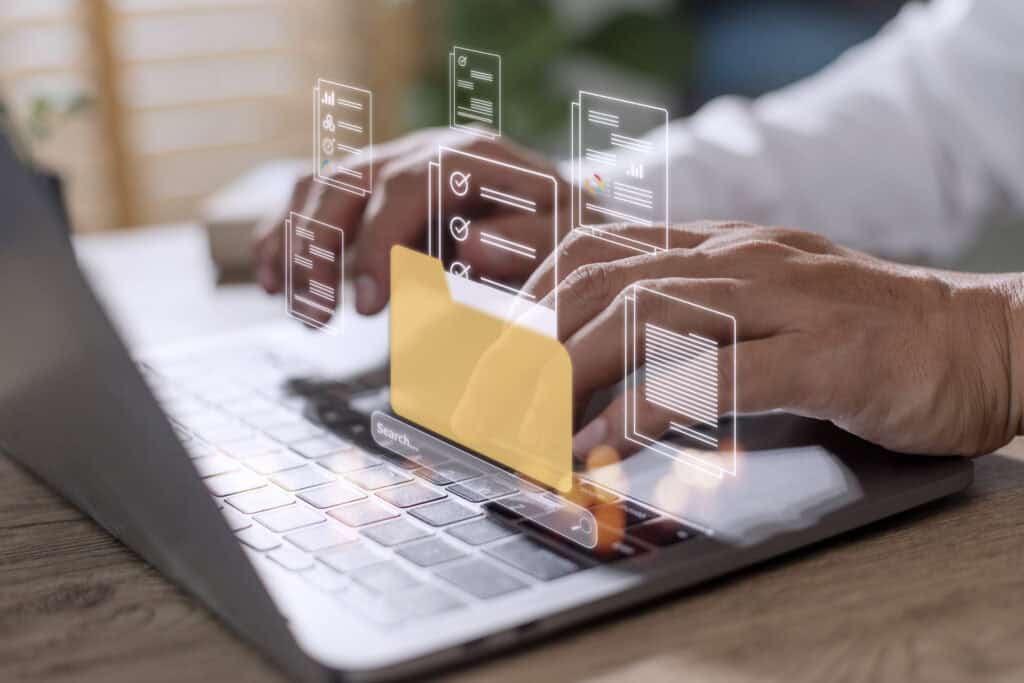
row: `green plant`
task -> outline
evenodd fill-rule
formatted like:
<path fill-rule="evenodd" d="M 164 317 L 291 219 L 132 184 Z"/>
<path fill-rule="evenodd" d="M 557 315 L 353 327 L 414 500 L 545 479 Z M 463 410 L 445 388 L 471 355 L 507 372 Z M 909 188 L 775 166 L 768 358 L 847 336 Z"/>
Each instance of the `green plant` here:
<path fill-rule="evenodd" d="M 557 0 L 446 0 L 425 3 L 433 11 L 434 43 L 430 48 L 424 78 L 410 93 L 404 111 L 405 124 L 410 128 L 447 123 L 448 113 L 448 48 L 455 44 L 502 54 L 503 100 L 503 134 L 550 149 L 557 146 L 568 123 L 568 102 L 575 94 L 572 84 L 568 84 L 560 68 L 576 60 L 586 60 L 645 80 L 667 93 L 677 93 L 687 74 L 691 41 L 686 14 L 679 3 L 663 3 L 660 9 L 644 11 L 622 10 L 608 14 L 582 31 L 572 27 L 554 5 Z"/>
<path fill-rule="evenodd" d="M 14 109 L 4 102 L 0 102 L 0 125 L 21 157 L 27 160 L 33 160 L 35 149 L 52 137 L 55 130 L 66 121 L 91 108 L 93 101 L 92 96 L 81 92 L 62 98 L 51 95 L 34 95 L 28 101 L 20 118 L 16 116 Z"/>

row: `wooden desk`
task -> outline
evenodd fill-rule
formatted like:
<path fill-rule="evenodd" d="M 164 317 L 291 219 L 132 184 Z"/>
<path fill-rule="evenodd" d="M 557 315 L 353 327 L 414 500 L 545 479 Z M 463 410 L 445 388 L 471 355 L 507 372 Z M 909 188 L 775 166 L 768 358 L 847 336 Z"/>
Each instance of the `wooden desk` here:
<path fill-rule="evenodd" d="M 759 681 L 882 680 L 905 681 L 1024 680 L 1024 441 L 1020 439 L 1002 453 L 977 460 L 976 484 L 967 492 L 648 607 L 559 637 L 550 643 L 457 672 L 455 680 L 521 681 L 532 680 Z M 6 458 L 0 457 L 0 680 L 113 682 L 205 680 L 277 681 L 282 677 L 255 652 L 238 641 L 226 628 L 103 531 Z M 189 230 L 168 230 L 111 241 L 107 237 L 82 244 L 83 258 L 105 290 L 118 280 L 107 271 L 126 254 L 153 261 L 150 276 L 161 274 L 152 251 L 196 260 L 190 267 L 173 266 L 174 273 L 192 273 L 204 267 L 198 234 Z M 279 313 L 278 307 L 241 290 L 199 292 L 202 282 L 186 293 L 206 296 L 192 316 L 203 320 L 223 302 L 248 299 L 232 320 Z M 124 315 L 152 306 L 152 299 L 114 292 L 115 310 Z M 158 329 L 159 338 L 196 332 L 183 322 L 174 329 Z"/>

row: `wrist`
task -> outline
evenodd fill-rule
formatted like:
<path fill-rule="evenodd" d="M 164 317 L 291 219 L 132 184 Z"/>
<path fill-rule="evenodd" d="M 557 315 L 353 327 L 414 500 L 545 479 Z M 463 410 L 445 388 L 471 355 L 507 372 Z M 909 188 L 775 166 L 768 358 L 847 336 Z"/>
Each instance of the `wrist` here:
<path fill-rule="evenodd" d="M 1011 384 L 1011 406 L 1013 411 L 1015 432 L 1018 435 L 1024 434 L 1024 275 L 1006 276 L 1000 284 L 1004 305 L 1007 335 L 1008 366 Z"/>

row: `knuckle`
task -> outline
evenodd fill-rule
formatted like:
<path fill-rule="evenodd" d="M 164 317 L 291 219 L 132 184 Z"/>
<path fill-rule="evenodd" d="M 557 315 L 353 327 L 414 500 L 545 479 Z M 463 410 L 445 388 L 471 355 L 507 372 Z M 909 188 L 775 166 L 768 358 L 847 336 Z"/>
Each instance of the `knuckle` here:
<path fill-rule="evenodd" d="M 585 264 L 577 268 L 566 278 L 564 290 L 567 297 L 577 305 L 589 308 L 594 305 L 607 300 L 612 288 L 613 277 L 611 264 L 601 262 Z"/>

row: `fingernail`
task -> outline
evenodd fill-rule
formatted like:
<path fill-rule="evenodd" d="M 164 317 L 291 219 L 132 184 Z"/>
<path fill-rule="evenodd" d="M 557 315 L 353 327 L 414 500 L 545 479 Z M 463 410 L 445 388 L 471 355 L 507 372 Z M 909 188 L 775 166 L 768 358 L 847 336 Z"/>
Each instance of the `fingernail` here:
<path fill-rule="evenodd" d="M 379 289 L 376 282 L 372 276 L 368 275 L 361 275 L 356 278 L 355 284 L 356 298 L 356 307 L 360 313 L 368 313 L 378 308 Z"/>
<path fill-rule="evenodd" d="M 577 457 L 583 457 L 594 448 L 602 443 L 607 435 L 607 425 L 604 419 L 599 417 L 586 426 L 586 427 L 576 434 L 573 440 L 573 454 Z"/>
<path fill-rule="evenodd" d="M 269 292 L 275 290 L 277 283 L 277 279 L 275 274 L 270 267 L 262 267 L 259 272 L 259 279 L 262 287 Z"/>

